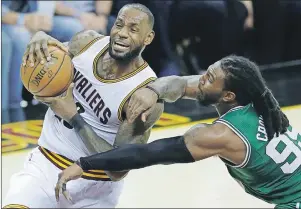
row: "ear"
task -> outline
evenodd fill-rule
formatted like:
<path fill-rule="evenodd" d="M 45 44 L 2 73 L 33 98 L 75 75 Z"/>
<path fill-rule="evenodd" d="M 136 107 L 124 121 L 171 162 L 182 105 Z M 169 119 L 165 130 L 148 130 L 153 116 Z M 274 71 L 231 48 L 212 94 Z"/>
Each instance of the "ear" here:
<path fill-rule="evenodd" d="M 155 36 L 155 32 L 152 30 L 147 36 L 145 40 L 144 41 L 144 45 L 146 46 L 150 44 L 151 44 L 151 43 L 153 40 Z"/>
<path fill-rule="evenodd" d="M 234 92 L 230 91 L 225 91 L 223 97 L 223 99 L 222 99 L 225 103 L 232 102 L 236 99 L 236 96 Z"/>

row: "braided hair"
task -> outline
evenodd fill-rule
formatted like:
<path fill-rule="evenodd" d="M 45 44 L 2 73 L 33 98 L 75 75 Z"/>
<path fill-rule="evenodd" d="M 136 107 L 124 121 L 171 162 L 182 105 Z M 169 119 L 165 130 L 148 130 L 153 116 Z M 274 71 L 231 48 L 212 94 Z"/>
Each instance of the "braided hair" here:
<path fill-rule="evenodd" d="M 281 110 L 277 101 L 273 95 L 271 91 L 267 86 L 262 76 L 258 66 L 253 62 L 246 58 L 239 56 L 232 55 L 221 59 L 220 64 L 221 68 L 225 73 L 225 85 L 224 89 L 234 92 L 236 95 L 236 101 L 241 105 L 246 105 L 252 103 L 258 115 L 262 115 L 269 141 L 276 135 L 277 137 L 281 134 L 286 132 L 289 125 L 289 121 L 285 114 Z"/>

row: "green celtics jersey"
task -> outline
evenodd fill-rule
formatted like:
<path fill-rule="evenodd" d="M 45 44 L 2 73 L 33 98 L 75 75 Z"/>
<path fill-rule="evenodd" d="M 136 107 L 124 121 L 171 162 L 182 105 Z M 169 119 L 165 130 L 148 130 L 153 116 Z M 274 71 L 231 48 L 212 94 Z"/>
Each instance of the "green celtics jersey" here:
<path fill-rule="evenodd" d="M 247 148 L 247 153 L 244 162 L 240 165 L 234 165 L 226 160 L 222 159 L 226 164 L 228 170 L 231 176 L 239 182 L 244 188 L 247 193 L 273 204 L 280 204 L 292 202 L 301 202 L 301 135 L 289 125 L 289 127 L 287 132 L 269 141 L 267 138 L 265 129 L 262 117 L 257 115 L 255 110 L 252 104 L 248 104 L 250 105 L 237 107 L 232 109 L 215 121 L 217 122 L 225 124 L 237 134 L 244 142 Z"/>

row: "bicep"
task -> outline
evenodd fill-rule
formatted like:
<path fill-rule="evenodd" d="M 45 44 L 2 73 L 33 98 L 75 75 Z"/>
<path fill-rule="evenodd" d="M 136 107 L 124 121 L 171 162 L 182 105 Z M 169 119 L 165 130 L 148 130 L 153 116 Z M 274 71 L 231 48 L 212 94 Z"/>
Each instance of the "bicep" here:
<path fill-rule="evenodd" d="M 104 36 L 100 34 L 95 31 L 91 30 L 84 30 L 86 31 L 77 32 L 79 33 L 75 34 L 69 42 L 68 45 L 68 50 L 72 57 L 76 56 L 84 51 L 91 43 L 104 37 Z"/>
<path fill-rule="evenodd" d="M 199 80 L 201 76 L 202 75 L 194 75 L 190 76 L 184 76 L 181 78 L 186 80 L 186 84 L 184 96 L 181 98 L 186 99 L 196 99 L 198 94 L 199 94 L 199 90 L 198 86 L 199 84 Z"/>
<path fill-rule="evenodd" d="M 184 134 L 184 138 L 187 148 L 193 157 L 196 161 L 205 159 L 223 153 L 226 146 L 227 141 L 225 140 L 224 131 L 224 127 L 223 127 L 219 124 L 208 125 L 206 124 L 199 124 L 193 127 Z"/>

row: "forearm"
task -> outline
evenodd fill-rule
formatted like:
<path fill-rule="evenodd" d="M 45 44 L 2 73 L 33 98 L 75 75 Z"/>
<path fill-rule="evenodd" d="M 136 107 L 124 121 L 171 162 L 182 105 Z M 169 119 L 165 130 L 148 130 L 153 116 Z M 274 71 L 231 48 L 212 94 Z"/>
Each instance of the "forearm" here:
<path fill-rule="evenodd" d="M 176 137 L 171 139 L 164 139 L 158 140 L 148 144 L 139 144 L 125 145 L 116 149 L 103 153 L 101 153 L 87 157 L 80 158 L 79 163 L 83 170 L 104 169 L 102 170 L 119 171 L 137 169 L 158 164 L 188 163 L 195 161 L 186 146 L 185 142 L 182 137 Z"/>
<path fill-rule="evenodd" d="M 81 138 L 89 152 L 93 154 L 96 153 L 106 152 L 107 151 L 113 149 L 113 146 L 111 145 L 106 141 L 97 135 L 94 131 L 84 120 L 79 114 L 76 114 L 70 121 L 70 123 Z M 120 180 L 126 176 L 127 172 L 121 172 L 123 173 L 117 172 L 112 172 L 106 171 L 107 175 L 112 179 L 110 180 L 116 181 Z"/>
<path fill-rule="evenodd" d="M 166 101 L 167 102 L 174 102 L 179 99 L 181 98 L 186 99 L 196 99 L 198 94 L 199 94 L 199 82 L 201 75 L 193 75 L 191 76 L 174 76 L 162 77 L 158 79 L 154 82 L 148 85 L 151 89 L 152 89 L 157 93 L 159 98 L 157 99 L 162 99 Z"/>
<path fill-rule="evenodd" d="M 159 99 L 162 99 L 168 102 L 173 102 L 177 100 L 183 96 L 185 92 L 186 84 L 187 86 L 187 81 L 181 77 L 177 76 L 169 76 L 167 77 L 163 77 L 159 78 L 154 82 L 148 85 L 150 87 L 155 90 L 158 95 L 159 93 Z"/>
<path fill-rule="evenodd" d="M 83 118 L 78 114 L 76 114 L 71 118 L 70 123 L 73 127 L 76 132 L 78 133 L 82 140 L 85 144 L 90 153 L 96 153 L 105 152 L 112 149 L 114 147 L 105 140 L 97 135 L 94 131 L 89 124 L 87 124 Z"/>
<path fill-rule="evenodd" d="M 185 89 L 187 84 L 187 82 L 183 77 L 175 76 L 169 76 L 167 77 L 163 77 L 158 79 L 154 82 L 148 85 L 151 88 L 155 90 L 158 95 L 159 93 L 159 99 L 162 99 L 168 102 L 173 102 L 177 100 L 182 97 L 185 93 Z"/>
<path fill-rule="evenodd" d="M 118 131 L 115 141 L 114 146 L 110 144 L 105 140 L 96 134 L 89 124 L 87 124 L 83 118 L 78 113 L 70 119 L 70 123 L 74 129 L 79 135 L 85 144 L 88 149 L 92 153 L 96 153 L 105 152 L 110 150 L 123 144 L 136 143 L 146 143 L 150 135 L 150 131 L 146 131 L 142 133 L 137 133 L 134 131 L 141 131 L 144 127 L 140 124 L 135 127 L 125 121 L 121 125 Z"/>

